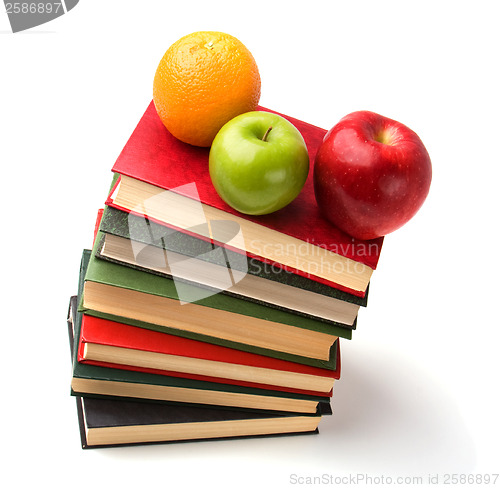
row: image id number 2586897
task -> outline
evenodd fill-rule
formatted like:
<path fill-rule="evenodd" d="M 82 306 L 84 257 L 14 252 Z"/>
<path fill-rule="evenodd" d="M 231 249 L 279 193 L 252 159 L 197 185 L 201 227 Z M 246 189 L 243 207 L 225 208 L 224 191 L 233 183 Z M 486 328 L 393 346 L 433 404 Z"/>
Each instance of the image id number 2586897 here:
<path fill-rule="evenodd" d="M 19 14 L 38 13 L 42 14 L 45 13 L 49 14 L 54 13 L 58 13 L 63 8 L 61 2 L 13 2 L 11 3 L 5 3 L 6 11 L 7 14 Z"/>

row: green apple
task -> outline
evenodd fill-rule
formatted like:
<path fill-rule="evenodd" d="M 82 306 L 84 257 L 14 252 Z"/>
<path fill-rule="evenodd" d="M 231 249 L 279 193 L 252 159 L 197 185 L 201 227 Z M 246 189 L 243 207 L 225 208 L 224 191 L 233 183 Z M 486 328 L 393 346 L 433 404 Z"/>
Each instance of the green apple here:
<path fill-rule="evenodd" d="M 296 127 L 280 115 L 262 111 L 255 111 L 242 114 L 229 121 L 220 129 L 211 146 L 209 158 L 209 171 L 212 182 L 219 196 L 231 207 L 244 214 L 257 215 L 267 214 L 281 209 L 297 197 L 306 181 L 309 169 L 309 156 L 303 137 Z"/>

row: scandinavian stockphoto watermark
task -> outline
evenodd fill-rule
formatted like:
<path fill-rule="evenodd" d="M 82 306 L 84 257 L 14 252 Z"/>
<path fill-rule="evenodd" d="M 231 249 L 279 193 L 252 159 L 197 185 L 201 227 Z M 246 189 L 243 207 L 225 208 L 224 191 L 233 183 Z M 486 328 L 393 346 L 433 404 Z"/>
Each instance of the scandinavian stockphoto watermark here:
<path fill-rule="evenodd" d="M 11 27 L 13 33 L 23 31 L 49 22 L 65 14 L 74 8 L 78 4 L 79 0 L 39 1 L 10 1 L 4 0 L 5 10 L 9 20 Z"/>
<path fill-rule="evenodd" d="M 301 263 L 301 271 L 308 277 L 327 274 L 332 275 L 348 274 L 352 275 L 365 273 L 365 265 L 355 259 L 379 255 L 381 245 L 377 242 L 368 242 L 355 241 L 338 243 L 334 242 L 317 242 L 313 239 L 300 242 L 290 242 L 284 243 L 268 242 L 255 238 L 251 242 L 251 247 L 257 255 L 265 256 L 273 255 L 278 263 L 283 256 L 293 257 L 291 262 Z M 330 252 L 342 256 L 350 256 L 354 259 L 332 261 L 327 257 Z"/>
<path fill-rule="evenodd" d="M 365 473 L 354 473 L 347 475 L 337 475 L 329 473 L 325 473 L 318 475 L 306 475 L 295 473 L 291 473 L 288 480 L 290 485 L 307 486 L 431 486 L 435 485 L 444 486 L 452 485 L 459 486 L 482 486 L 495 485 L 500 484 L 499 473 L 431 473 L 419 476 L 409 475 L 391 475 L 381 474 L 373 475 Z"/>

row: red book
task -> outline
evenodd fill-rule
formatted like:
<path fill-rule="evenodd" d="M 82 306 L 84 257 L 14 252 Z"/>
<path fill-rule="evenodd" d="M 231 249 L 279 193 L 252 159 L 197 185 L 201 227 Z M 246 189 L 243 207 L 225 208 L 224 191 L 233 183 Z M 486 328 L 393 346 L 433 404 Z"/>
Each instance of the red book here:
<path fill-rule="evenodd" d="M 154 331 L 94 317 L 84 314 L 82 324 L 77 361 L 94 365 L 194 379 L 274 390 L 304 393 L 325 396 L 331 396 L 334 380 L 340 378 L 340 352 L 337 340 L 337 359 L 335 371 L 300 364 L 268 357 Z"/>
<path fill-rule="evenodd" d="M 240 224 L 246 247 L 236 249 L 262 261 L 281 265 L 288 270 L 359 296 L 364 296 L 372 271 L 376 268 L 384 238 L 367 241 L 355 240 L 332 225 L 321 215 L 315 200 L 312 175 L 315 156 L 325 134 L 325 130 L 293 118 L 284 116 L 297 127 L 303 136 L 310 155 L 310 173 L 303 190 L 293 202 L 279 211 L 264 216 L 250 216 L 241 214 L 226 204 L 217 194 L 212 184 L 208 169 L 209 148 L 200 148 L 183 143 L 170 134 L 159 119 L 152 101 L 112 168 L 114 172 L 124 176 L 106 203 L 126 211 L 141 214 L 141 202 L 155 191 L 163 193 L 167 190 L 181 196 L 200 201 L 208 219 L 231 219 Z M 184 227 L 165 216 L 161 213 L 143 211 L 150 219 L 187 232 L 192 232 L 194 227 Z M 203 238 L 211 239 L 220 244 L 213 236 L 199 235 Z M 294 254 L 290 259 L 283 257 L 287 253 Z M 127 187 L 133 189 L 125 195 Z"/>

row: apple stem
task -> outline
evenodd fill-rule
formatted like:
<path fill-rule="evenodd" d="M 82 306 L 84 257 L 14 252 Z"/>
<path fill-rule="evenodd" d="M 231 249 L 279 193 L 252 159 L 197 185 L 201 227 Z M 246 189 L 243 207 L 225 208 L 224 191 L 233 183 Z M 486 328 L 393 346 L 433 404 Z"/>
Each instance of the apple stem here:
<path fill-rule="evenodd" d="M 272 129 L 272 126 L 270 126 L 265 133 L 262 139 L 262 141 L 267 142 L 267 138 L 269 134 Z"/>

